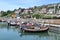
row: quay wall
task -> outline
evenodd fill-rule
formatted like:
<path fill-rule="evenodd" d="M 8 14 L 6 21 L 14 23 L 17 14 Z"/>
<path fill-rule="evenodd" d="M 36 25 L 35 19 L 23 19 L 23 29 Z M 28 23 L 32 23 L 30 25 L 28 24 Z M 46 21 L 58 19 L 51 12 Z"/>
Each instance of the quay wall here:
<path fill-rule="evenodd" d="M 27 21 L 36 22 L 43 22 L 47 24 L 59 24 L 60 26 L 60 19 L 31 19 L 33 18 L 28 19 L 24 19 L 20 18 L 21 19 L 13 18 L 0 18 L 1 21 L 2 19 L 7 21 L 8 20 L 18 21 L 23 22 Z"/>
<path fill-rule="evenodd" d="M 38 22 L 43 22 L 47 24 L 55 24 L 60 25 L 60 19 L 21 19 L 21 21 L 27 21 Z"/>

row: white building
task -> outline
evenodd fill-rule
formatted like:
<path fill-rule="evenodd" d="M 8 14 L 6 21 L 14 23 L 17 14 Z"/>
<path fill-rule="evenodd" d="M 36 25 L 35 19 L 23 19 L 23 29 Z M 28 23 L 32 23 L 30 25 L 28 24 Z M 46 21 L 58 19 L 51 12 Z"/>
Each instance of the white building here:
<path fill-rule="evenodd" d="M 42 8 L 39 13 L 46 13 L 47 11 L 46 12 L 47 9 L 46 8 Z"/>
<path fill-rule="evenodd" d="M 24 14 L 28 14 L 28 10 L 26 9 L 21 13 Z"/>
<path fill-rule="evenodd" d="M 54 8 L 50 8 L 50 10 L 49 8 L 47 14 L 53 14 L 54 12 Z"/>
<path fill-rule="evenodd" d="M 57 13 L 55 14 L 60 14 L 60 4 L 58 4 L 58 5 Z"/>
<path fill-rule="evenodd" d="M 16 10 L 15 13 L 17 18 L 20 18 L 20 15 L 19 14 L 20 10 Z"/>
<path fill-rule="evenodd" d="M 22 14 L 26 14 L 33 13 L 32 10 L 28 9 L 25 9 L 22 13 Z"/>

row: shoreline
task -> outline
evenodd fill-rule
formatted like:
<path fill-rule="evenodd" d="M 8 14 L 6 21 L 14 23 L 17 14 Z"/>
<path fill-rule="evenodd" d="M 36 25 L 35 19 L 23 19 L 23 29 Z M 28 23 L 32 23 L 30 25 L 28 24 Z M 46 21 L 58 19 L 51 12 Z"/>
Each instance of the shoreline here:
<path fill-rule="evenodd" d="M 60 25 L 60 19 L 37 19 L 29 18 L 25 19 L 21 18 L 20 19 L 14 18 L 0 18 L 0 20 L 5 20 L 6 21 L 10 19 L 14 21 L 19 21 L 23 22 L 27 21 L 36 22 L 40 22 L 44 21 L 44 23 L 49 24 L 56 24 Z"/>

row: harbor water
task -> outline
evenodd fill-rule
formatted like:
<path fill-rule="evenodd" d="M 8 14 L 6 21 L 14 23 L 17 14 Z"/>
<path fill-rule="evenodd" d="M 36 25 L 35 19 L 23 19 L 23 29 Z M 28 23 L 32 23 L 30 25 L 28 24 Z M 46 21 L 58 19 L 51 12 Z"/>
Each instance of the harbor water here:
<path fill-rule="evenodd" d="M 60 34 L 58 33 L 47 31 L 49 32 L 45 32 L 41 33 L 43 32 L 37 33 L 27 33 L 29 32 L 25 33 L 21 32 L 20 28 L 18 28 L 15 26 L 8 26 L 6 22 L 0 22 L 0 40 L 60 40 Z"/>

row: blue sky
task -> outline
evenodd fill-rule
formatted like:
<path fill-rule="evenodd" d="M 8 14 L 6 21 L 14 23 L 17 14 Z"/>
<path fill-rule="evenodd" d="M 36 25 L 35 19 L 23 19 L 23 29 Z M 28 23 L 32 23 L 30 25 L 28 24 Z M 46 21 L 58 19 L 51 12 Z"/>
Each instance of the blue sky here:
<path fill-rule="evenodd" d="M 23 8 L 27 8 L 35 6 L 39 6 L 49 4 L 56 3 L 60 2 L 60 0 L 0 0 L 0 10 L 5 10 L 3 11 L 7 10 L 11 10 L 16 9 L 20 7 Z"/>

